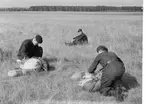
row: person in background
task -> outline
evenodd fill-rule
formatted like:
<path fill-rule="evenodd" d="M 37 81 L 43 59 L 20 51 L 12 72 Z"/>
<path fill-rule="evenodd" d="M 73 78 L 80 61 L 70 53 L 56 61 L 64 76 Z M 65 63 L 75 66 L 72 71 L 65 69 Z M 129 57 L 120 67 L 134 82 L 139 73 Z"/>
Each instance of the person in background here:
<path fill-rule="evenodd" d="M 79 29 L 78 31 L 79 35 L 73 38 L 73 40 L 69 43 L 65 43 L 65 44 L 70 46 L 75 45 L 79 45 L 88 44 L 88 39 L 86 35 L 87 34 L 83 34 L 85 33 L 81 30 L 83 29 Z"/>
<path fill-rule="evenodd" d="M 43 48 L 40 46 L 38 45 L 40 44 L 44 41 L 43 40 L 41 36 L 40 35 L 36 35 L 33 39 L 28 39 L 24 40 L 20 47 L 20 48 L 17 55 L 18 57 L 17 62 L 19 63 L 23 60 L 28 59 L 34 57 L 38 58 L 41 57 L 42 57 L 43 53 Z"/>

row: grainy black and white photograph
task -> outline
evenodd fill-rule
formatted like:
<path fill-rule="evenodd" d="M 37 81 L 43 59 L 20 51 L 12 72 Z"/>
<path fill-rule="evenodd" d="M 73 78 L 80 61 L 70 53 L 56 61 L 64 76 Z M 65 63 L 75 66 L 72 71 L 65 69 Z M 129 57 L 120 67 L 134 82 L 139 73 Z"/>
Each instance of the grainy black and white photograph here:
<path fill-rule="evenodd" d="M 0 0 L 0 104 L 142 104 L 142 60 L 143 16 L 143 0 Z"/>

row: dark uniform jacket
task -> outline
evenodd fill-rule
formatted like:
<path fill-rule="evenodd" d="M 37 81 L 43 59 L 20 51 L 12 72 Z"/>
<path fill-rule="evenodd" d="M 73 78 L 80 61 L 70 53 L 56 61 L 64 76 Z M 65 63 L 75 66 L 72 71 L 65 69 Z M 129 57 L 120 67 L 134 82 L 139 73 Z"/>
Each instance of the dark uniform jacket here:
<path fill-rule="evenodd" d="M 39 45 L 35 45 L 32 43 L 32 39 L 28 39 L 24 41 L 20 47 L 19 51 L 17 57 L 18 55 L 18 59 L 22 60 L 24 58 L 38 57 L 42 57 L 43 51 L 42 47 L 37 46 Z"/>
<path fill-rule="evenodd" d="M 74 39 L 74 43 L 79 44 L 81 44 L 88 43 L 88 39 L 86 35 L 83 33 L 82 34 L 73 38 Z"/>
<path fill-rule="evenodd" d="M 103 66 L 102 71 L 101 85 L 100 92 L 102 89 L 102 93 L 104 91 L 108 91 L 112 85 L 116 80 L 120 80 L 123 75 L 125 71 L 124 63 L 122 61 L 115 53 L 111 52 L 104 52 L 100 54 L 95 58 L 95 59 L 91 66 L 89 67 L 88 72 L 90 73 L 94 73 L 98 64 L 101 64 L 102 68 Z"/>

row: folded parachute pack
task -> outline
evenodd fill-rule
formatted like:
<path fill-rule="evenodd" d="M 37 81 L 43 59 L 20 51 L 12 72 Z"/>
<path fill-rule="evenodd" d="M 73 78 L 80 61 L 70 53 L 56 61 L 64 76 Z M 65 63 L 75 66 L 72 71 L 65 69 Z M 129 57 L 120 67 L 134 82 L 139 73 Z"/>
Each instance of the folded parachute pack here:
<path fill-rule="evenodd" d="M 101 83 L 102 71 L 99 71 L 99 72 L 95 74 L 91 74 L 86 72 L 78 72 L 72 75 L 71 79 L 73 80 L 77 80 L 78 82 L 78 86 L 82 87 L 83 89 L 87 91 L 94 92 L 98 90 L 99 90 Z"/>
<path fill-rule="evenodd" d="M 47 61 L 41 58 L 31 58 L 26 60 L 22 63 L 24 64 L 20 64 L 20 68 L 14 70 L 10 70 L 8 73 L 8 76 L 13 77 L 24 75 L 28 73 L 29 72 L 35 71 L 38 72 L 43 71 L 47 71 L 48 70 L 48 66 L 49 66 L 48 62 L 45 62 Z"/>

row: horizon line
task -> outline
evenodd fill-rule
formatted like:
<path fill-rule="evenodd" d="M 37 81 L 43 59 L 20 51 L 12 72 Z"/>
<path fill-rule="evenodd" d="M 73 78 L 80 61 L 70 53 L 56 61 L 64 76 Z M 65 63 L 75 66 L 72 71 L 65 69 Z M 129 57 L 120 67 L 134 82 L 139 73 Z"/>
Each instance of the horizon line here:
<path fill-rule="evenodd" d="M 143 7 L 143 4 L 142 6 L 132 5 L 121 5 L 123 6 L 119 5 L 121 6 L 109 5 L 33 5 L 31 6 L 27 7 L 29 6 L 25 7 L 20 6 L 22 7 L 15 6 L 13 7 L 0 7 L 1 8 L 29 8 L 33 6 L 93 6 L 91 7 L 98 6 L 103 6 L 116 7 Z"/>

